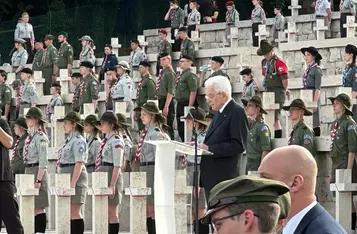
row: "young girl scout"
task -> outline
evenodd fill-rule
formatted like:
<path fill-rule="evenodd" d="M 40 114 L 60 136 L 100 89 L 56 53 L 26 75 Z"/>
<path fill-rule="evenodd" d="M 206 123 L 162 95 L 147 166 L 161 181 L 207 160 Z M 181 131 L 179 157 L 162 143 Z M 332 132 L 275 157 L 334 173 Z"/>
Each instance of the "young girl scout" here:
<path fill-rule="evenodd" d="M 64 118 L 58 121 L 64 121 L 64 131 L 67 136 L 65 143 L 58 152 L 57 169 L 59 173 L 71 173 L 71 188 L 75 188 L 75 195 L 71 197 L 71 233 L 82 234 L 84 233 L 84 221 L 81 212 L 81 206 L 85 203 L 88 183 L 88 177 L 85 165 L 88 156 L 87 151 L 88 147 L 85 139 L 83 136 L 83 126 L 79 114 L 75 112 L 69 112 Z"/>
<path fill-rule="evenodd" d="M 130 132 L 130 128 L 131 124 L 128 123 L 127 120 L 126 116 L 120 113 L 117 113 L 116 115 L 118 119 L 119 130 L 119 134 L 123 139 L 125 145 L 124 152 L 124 160 L 123 158 L 124 164 L 123 171 L 125 171 L 130 172 L 131 170 L 130 166 L 128 167 L 126 167 L 128 164 L 129 166 L 132 161 L 132 146 L 133 148 L 132 137 Z"/>
<path fill-rule="evenodd" d="M 99 147 L 101 143 L 101 139 L 99 137 L 99 131 L 96 127 L 95 124 L 99 121 L 97 116 L 92 114 L 86 117 L 84 121 L 84 125 L 83 127 L 84 131 L 87 135 L 88 153 L 88 159 L 86 164 L 87 172 L 90 173 L 94 171 L 95 169 L 95 161 L 98 151 Z"/>
<path fill-rule="evenodd" d="M 14 127 L 14 131 L 17 137 L 18 137 L 17 140 L 14 145 L 12 153 L 11 162 L 11 167 L 13 174 L 24 174 L 25 172 L 26 164 L 24 164 L 23 157 L 23 150 L 25 143 L 26 138 L 28 137 L 26 121 L 24 117 L 19 117 L 15 122 Z"/>
<path fill-rule="evenodd" d="M 43 114 L 41 110 L 37 107 L 33 107 L 25 114 L 27 129 L 28 127 L 29 134 L 25 141 L 25 144 L 23 150 L 23 160 L 26 165 L 25 174 L 34 174 L 35 183 L 34 187 L 39 190 L 39 195 L 35 197 L 35 233 L 45 233 L 46 227 L 46 215 L 45 208 L 49 206 L 48 188 L 47 181 L 48 152 L 48 146 L 49 142 L 44 124 L 45 122 Z"/>

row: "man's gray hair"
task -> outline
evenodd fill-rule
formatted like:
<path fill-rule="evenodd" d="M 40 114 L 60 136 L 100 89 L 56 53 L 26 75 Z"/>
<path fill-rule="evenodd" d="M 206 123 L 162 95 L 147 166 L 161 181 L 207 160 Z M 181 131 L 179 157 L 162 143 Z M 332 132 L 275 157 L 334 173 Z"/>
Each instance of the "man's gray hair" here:
<path fill-rule="evenodd" d="M 205 86 L 207 87 L 211 86 L 217 93 L 225 93 L 230 99 L 232 96 L 232 89 L 231 84 L 227 77 L 221 76 L 215 76 L 211 78 L 210 78 L 205 82 Z"/>

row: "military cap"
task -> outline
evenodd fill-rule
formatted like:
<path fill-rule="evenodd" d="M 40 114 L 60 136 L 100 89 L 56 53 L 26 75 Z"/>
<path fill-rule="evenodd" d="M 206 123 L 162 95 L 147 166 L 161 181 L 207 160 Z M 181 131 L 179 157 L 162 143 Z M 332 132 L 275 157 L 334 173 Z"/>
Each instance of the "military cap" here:
<path fill-rule="evenodd" d="M 52 87 L 56 87 L 61 88 L 61 86 L 58 82 L 54 82 L 51 86 Z"/>
<path fill-rule="evenodd" d="M 227 1 L 225 5 L 228 6 L 234 6 L 234 1 Z"/>
<path fill-rule="evenodd" d="M 291 205 L 291 200 L 290 193 L 286 193 L 282 195 L 281 194 L 278 201 L 280 208 L 280 213 L 279 220 L 281 219 L 285 219 L 287 218 L 290 211 Z"/>
<path fill-rule="evenodd" d="M 160 111 L 158 106 L 153 102 L 149 102 L 151 101 L 147 102 L 141 107 L 139 106 L 134 109 L 134 111 L 139 111 L 143 110 L 148 113 L 153 114 L 160 114 Z"/>
<path fill-rule="evenodd" d="M 305 52 L 309 52 L 315 59 L 315 61 L 320 61 L 322 60 L 322 56 L 321 55 L 315 47 L 309 46 L 311 47 L 307 47 L 301 48 L 301 52 L 305 55 Z"/>
<path fill-rule="evenodd" d="M 114 67 L 110 67 L 106 69 L 105 72 L 112 71 L 116 72 L 116 68 Z"/>
<path fill-rule="evenodd" d="M 26 42 L 24 39 L 18 38 L 14 40 L 16 44 L 17 43 L 25 44 Z"/>
<path fill-rule="evenodd" d="M 260 108 L 260 113 L 267 115 L 267 113 L 263 108 L 263 106 L 261 98 L 258 96 L 253 96 L 252 98 L 248 100 L 246 99 L 242 99 L 242 102 L 245 107 L 247 107 L 248 102 L 251 102 L 252 103 L 256 106 Z"/>
<path fill-rule="evenodd" d="M 101 116 L 100 121 L 94 122 L 94 125 L 98 125 L 102 122 L 106 122 L 119 126 L 118 119 L 116 115 L 111 111 L 108 111 L 106 112 Z"/>
<path fill-rule="evenodd" d="M 139 66 L 150 67 L 150 63 L 147 61 L 144 61 L 140 62 Z"/>
<path fill-rule="evenodd" d="M 327 98 L 332 102 L 333 105 L 334 100 L 338 100 L 339 101 L 344 105 L 346 113 L 344 114 L 352 116 L 354 115 L 352 111 L 349 110 L 349 109 L 351 106 L 351 99 L 347 94 L 343 93 L 342 93 L 340 94 L 339 94 L 335 97 L 331 97 Z"/>
<path fill-rule="evenodd" d="M 207 126 L 210 124 L 206 121 L 206 115 L 205 111 L 201 108 L 197 107 L 199 108 L 194 108 L 190 109 L 188 114 L 184 117 L 180 119 L 188 120 L 192 120 L 192 119 L 197 122 L 201 123 Z"/>
<path fill-rule="evenodd" d="M 92 63 L 89 61 L 84 61 L 80 63 L 80 67 L 85 67 L 91 69 L 94 67 L 93 63 Z"/>
<path fill-rule="evenodd" d="M 201 222 L 207 224 L 211 223 L 211 217 L 213 213 L 217 211 L 225 208 L 230 205 L 234 204 L 249 203 L 258 203 L 263 202 L 274 203 L 279 204 L 279 200 L 280 196 L 290 191 L 289 187 L 282 182 L 261 178 L 254 176 L 244 175 L 238 177 L 234 179 L 224 181 L 218 184 L 210 191 L 210 195 L 208 203 L 208 210 Z"/>
<path fill-rule="evenodd" d="M 182 55 L 181 58 L 188 59 L 186 60 L 193 61 L 193 58 L 191 56 L 187 55 Z"/>
<path fill-rule="evenodd" d="M 118 124 L 121 125 L 127 126 L 131 126 L 131 124 L 127 122 L 127 119 L 125 115 L 121 113 L 117 113 L 116 115 L 118 120 Z"/>
<path fill-rule="evenodd" d="M 125 70 L 129 70 L 130 68 L 129 63 L 125 61 L 120 61 L 116 67 L 120 67 Z"/>
<path fill-rule="evenodd" d="M 72 73 L 71 77 L 74 78 L 72 77 L 78 78 L 82 78 L 83 77 L 82 74 L 78 73 L 80 72 L 74 72 L 76 73 Z"/>
<path fill-rule="evenodd" d="M 64 120 L 70 121 L 75 123 L 81 127 L 83 127 L 83 126 L 80 115 L 79 114 L 79 113 L 72 111 L 68 113 L 67 114 L 64 118 L 60 119 L 57 120 L 60 121 L 66 121 Z"/>
<path fill-rule="evenodd" d="M 311 116 L 312 114 L 312 112 L 306 109 L 308 108 L 306 106 L 302 99 L 296 99 L 294 100 L 293 100 L 289 106 L 283 106 L 282 108 L 286 111 L 287 111 L 292 107 L 300 108 L 300 109 L 304 110 L 304 116 Z"/>
<path fill-rule="evenodd" d="M 187 32 L 187 27 L 183 26 L 184 27 L 180 27 L 178 31 L 179 32 Z"/>
<path fill-rule="evenodd" d="M 214 56 L 210 59 L 213 61 L 217 62 L 221 64 L 224 64 L 224 59 L 222 57 L 218 56 Z"/>
<path fill-rule="evenodd" d="M 32 69 L 28 68 L 23 68 L 21 71 L 21 73 L 25 73 L 28 74 L 33 75 L 33 73 Z"/>
<path fill-rule="evenodd" d="M 79 40 L 80 41 L 89 41 L 93 42 L 93 39 L 89 36 L 87 35 L 82 36 Z"/>
<path fill-rule="evenodd" d="M 26 118 L 30 118 L 37 119 L 43 122 L 47 122 L 44 119 L 42 111 L 37 107 L 31 107 L 28 111 L 25 116 Z"/>
<path fill-rule="evenodd" d="M 345 48 L 345 52 L 350 54 L 357 55 L 357 47 L 351 44 L 348 44 Z"/>
<path fill-rule="evenodd" d="M 68 33 L 64 31 L 62 31 L 58 33 L 58 36 L 62 35 L 63 36 L 67 38 L 68 38 Z"/>
<path fill-rule="evenodd" d="M 168 33 L 166 29 L 160 29 L 159 28 L 158 33 L 162 33 L 163 34 L 168 35 Z"/>
<path fill-rule="evenodd" d="M 260 41 L 260 46 L 258 50 L 257 51 L 257 55 L 262 56 L 263 56 L 269 53 L 274 47 L 270 44 L 268 40 L 264 39 Z"/>
<path fill-rule="evenodd" d="M 93 125 L 95 126 L 99 121 L 98 117 L 96 116 L 98 115 L 91 114 L 89 115 L 84 119 L 84 123 L 88 123 Z"/>
<path fill-rule="evenodd" d="M 164 53 L 166 52 L 162 53 L 159 55 L 159 59 L 169 56 L 171 55 L 168 53 Z"/>
<path fill-rule="evenodd" d="M 20 79 L 16 79 L 12 82 L 11 86 L 12 84 L 13 89 L 17 89 L 18 87 L 22 86 L 22 83 Z"/>
<path fill-rule="evenodd" d="M 52 35 L 48 34 L 47 36 L 46 34 L 44 39 L 45 41 L 48 40 L 54 40 L 55 37 Z"/>
<path fill-rule="evenodd" d="M 250 68 L 246 68 L 244 69 L 240 72 L 241 77 L 242 76 L 244 75 L 248 75 L 252 74 L 252 69 Z"/>
<path fill-rule="evenodd" d="M 19 126 L 25 130 L 26 130 L 28 129 L 25 118 L 23 117 L 18 117 L 20 118 L 16 119 L 15 124 Z"/>

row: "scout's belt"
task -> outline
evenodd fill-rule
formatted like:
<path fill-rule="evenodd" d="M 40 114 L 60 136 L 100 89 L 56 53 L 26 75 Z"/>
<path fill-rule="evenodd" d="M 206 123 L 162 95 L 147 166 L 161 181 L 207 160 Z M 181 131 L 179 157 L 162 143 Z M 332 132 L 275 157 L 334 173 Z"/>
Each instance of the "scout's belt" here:
<path fill-rule="evenodd" d="M 316 15 L 316 18 L 324 18 L 328 16 L 319 15 Z"/>
<path fill-rule="evenodd" d="M 19 104 L 31 104 L 28 102 L 22 102 Z"/>
<path fill-rule="evenodd" d="M 124 100 L 124 97 L 117 97 L 119 98 L 114 98 L 111 100 L 115 101 L 119 101 Z"/>
<path fill-rule="evenodd" d="M 26 167 L 30 168 L 28 167 L 34 167 L 39 166 L 39 163 L 33 163 L 31 164 L 26 164 Z"/>
<path fill-rule="evenodd" d="M 315 87 L 311 86 L 307 86 L 307 87 L 304 88 L 307 89 L 315 90 Z"/>
<path fill-rule="evenodd" d="M 71 163 L 69 164 L 60 164 L 59 167 L 62 168 L 66 167 L 75 166 L 75 163 Z"/>
<path fill-rule="evenodd" d="M 96 167 L 95 166 L 95 164 L 91 164 L 89 165 L 85 166 L 88 168 Z"/>
<path fill-rule="evenodd" d="M 99 165 L 104 166 L 114 166 L 114 164 L 112 163 L 103 162 Z M 95 164 L 91 164 L 89 165 L 85 166 L 88 168 L 96 167 L 95 166 Z"/>
<path fill-rule="evenodd" d="M 132 66 L 132 70 L 136 70 L 135 71 L 139 70 L 139 66 Z"/>
<path fill-rule="evenodd" d="M 144 162 L 140 163 L 140 166 L 146 166 L 155 165 L 155 162 Z"/>

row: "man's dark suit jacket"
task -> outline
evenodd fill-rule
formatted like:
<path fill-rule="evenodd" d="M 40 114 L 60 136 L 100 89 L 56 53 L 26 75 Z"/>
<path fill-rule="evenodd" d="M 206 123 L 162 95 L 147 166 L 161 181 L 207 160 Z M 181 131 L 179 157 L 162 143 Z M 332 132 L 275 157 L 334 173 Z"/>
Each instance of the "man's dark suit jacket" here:
<path fill-rule="evenodd" d="M 238 104 L 232 99 L 219 115 L 218 119 L 214 119 L 211 124 L 205 138 L 204 144 L 208 145 L 208 150 L 214 154 L 212 155 L 203 155 L 201 160 L 200 171 L 200 176 L 201 186 L 204 187 L 206 194 L 217 184 L 223 181 L 237 177 L 238 175 L 237 169 L 238 157 L 241 157 L 245 149 L 248 131 L 248 122 L 245 111 L 242 106 Z"/>
<path fill-rule="evenodd" d="M 332 217 L 318 202 L 303 218 L 300 222 L 298 226 L 293 234 L 347 234 L 346 232 L 338 222 L 334 219 Z"/>

